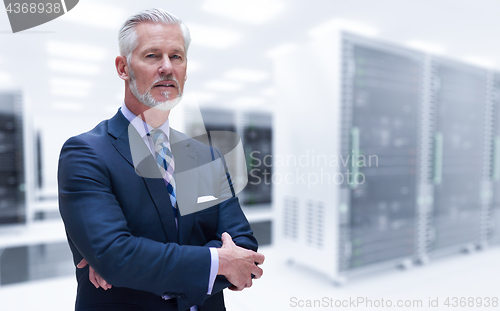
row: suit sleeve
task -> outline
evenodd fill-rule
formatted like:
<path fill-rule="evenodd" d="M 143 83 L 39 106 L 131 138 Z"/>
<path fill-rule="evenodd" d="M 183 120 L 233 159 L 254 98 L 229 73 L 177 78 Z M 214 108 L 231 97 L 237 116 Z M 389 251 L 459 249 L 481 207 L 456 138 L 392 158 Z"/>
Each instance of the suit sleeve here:
<path fill-rule="evenodd" d="M 232 190 L 231 178 L 226 164 L 223 157 L 218 149 L 214 149 L 216 153 L 222 160 L 223 165 L 220 176 L 221 190 L 219 197 L 228 198 L 219 204 L 219 216 L 216 235 L 213 240 L 209 241 L 205 246 L 218 248 L 222 247 L 221 237 L 222 233 L 226 232 L 230 234 L 235 244 L 241 247 L 255 251 L 258 249 L 258 243 L 253 234 L 253 232 L 247 219 L 242 210 L 238 199 Z M 232 285 L 225 277 L 219 275 L 216 279 L 212 292 L 212 295 Z"/>
<path fill-rule="evenodd" d="M 64 222 L 70 243 L 88 262 L 107 282 L 117 287 L 125 287 L 150 292 L 160 296 L 166 294 L 184 299 L 193 304 L 202 304 L 206 297 L 210 266 L 210 252 L 207 246 L 183 246 L 173 243 L 163 243 L 140 237 L 132 236 L 127 226 L 126 220 L 113 192 L 113 188 L 106 166 L 89 144 L 79 136 L 68 140 L 63 147 L 60 155 L 58 175 L 60 212 Z"/>

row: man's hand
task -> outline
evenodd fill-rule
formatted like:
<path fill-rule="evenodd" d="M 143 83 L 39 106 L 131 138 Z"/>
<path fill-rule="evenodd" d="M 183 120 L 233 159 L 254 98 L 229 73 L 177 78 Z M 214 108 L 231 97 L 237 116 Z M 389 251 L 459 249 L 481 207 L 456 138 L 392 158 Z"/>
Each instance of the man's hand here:
<path fill-rule="evenodd" d="M 253 251 L 242 248 L 234 244 L 230 235 L 226 231 L 222 235 L 222 241 L 223 243 L 222 248 L 218 248 L 219 262 L 219 266 L 218 275 L 224 275 L 233 286 L 228 289 L 240 291 L 247 287 L 252 287 L 252 275 L 257 279 L 261 277 L 264 271 L 256 265 L 261 264 L 265 261 L 264 255 Z"/>
<path fill-rule="evenodd" d="M 89 266 L 89 279 L 92 284 L 97 288 L 101 287 L 105 290 L 109 289 L 113 286 L 112 285 L 107 283 L 103 278 L 99 276 L 91 266 Z M 83 258 L 77 266 L 77 268 L 84 268 L 89 263 L 84 259 Z"/>

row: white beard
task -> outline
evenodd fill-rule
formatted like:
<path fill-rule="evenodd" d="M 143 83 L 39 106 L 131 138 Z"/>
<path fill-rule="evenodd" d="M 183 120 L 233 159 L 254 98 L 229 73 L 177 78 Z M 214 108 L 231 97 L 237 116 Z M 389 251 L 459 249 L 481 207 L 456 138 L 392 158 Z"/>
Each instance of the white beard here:
<path fill-rule="evenodd" d="M 155 100 L 151 94 L 151 90 L 154 84 L 164 80 L 166 80 L 161 78 L 154 82 L 150 88 L 146 92 L 142 94 L 138 90 L 136 82 L 135 75 L 131 67 L 128 67 L 130 75 L 129 86 L 132 93 L 141 103 L 149 107 L 157 109 L 161 111 L 165 111 L 170 110 L 176 106 L 180 102 L 182 98 L 182 93 L 178 88 L 178 96 L 174 99 L 170 100 L 160 101 Z M 170 91 L 166 91 L 161 93 L 163 95 L 168 98 Z M 176 82 L 177 86 L 179 85 L 177 80 L 173 76 L 172 79 Z"/>

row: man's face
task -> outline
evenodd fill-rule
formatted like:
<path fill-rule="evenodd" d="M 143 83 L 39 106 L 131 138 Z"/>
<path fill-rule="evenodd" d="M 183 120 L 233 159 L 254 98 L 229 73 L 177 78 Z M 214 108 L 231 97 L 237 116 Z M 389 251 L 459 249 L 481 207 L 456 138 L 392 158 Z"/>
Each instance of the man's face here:
<path fill-rule="evenodd" d="M 184 84 L 186 77 L 186 57 L 184 47 L 184 40 L 181 29 L 178 25 L 172 25 L 158 24 L 146 22 L 136 26 L 135 30 L 137 34 L 137 47 L 132 53 L 129 64 L 129 73 L 130 77 L 129 84 L 132 93 L 144 104 L 151 107 L 155 106 L 163 110 L 169 110 L 179 101 L 183 91 Z"/>

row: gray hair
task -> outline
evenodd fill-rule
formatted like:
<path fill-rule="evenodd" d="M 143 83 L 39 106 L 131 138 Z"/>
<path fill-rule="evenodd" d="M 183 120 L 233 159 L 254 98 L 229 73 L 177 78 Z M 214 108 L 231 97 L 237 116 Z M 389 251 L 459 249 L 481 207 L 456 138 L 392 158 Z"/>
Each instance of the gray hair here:
<path fill-rule="evenodd" d="M 122 26 L 118 35 L 118 39 L 120 54 L 126 57 L 129 62 L 132 53 L 137 46 L 137 34 L 134 27 L 143 22 L 147 22 L 167 24 L 179 25 L 183 35 L 184 39 L 185 54 L 187 55 L 187 53 L 191 39 L 189 30 L 185 24 L 179 18 L 163 9 L 155 8 L 152 9 L 144 10 L 128 18 Z"/>

